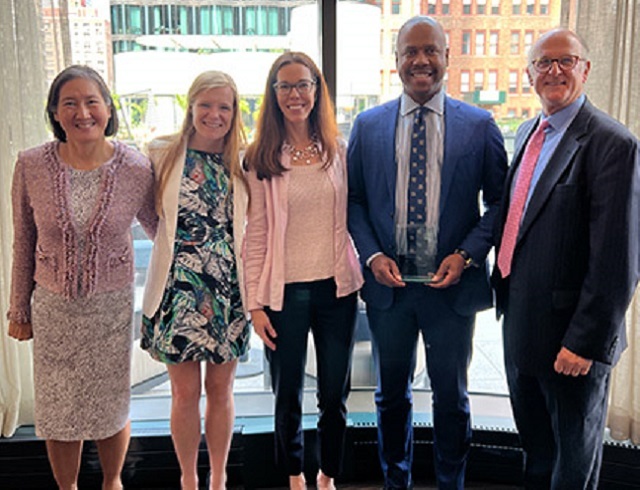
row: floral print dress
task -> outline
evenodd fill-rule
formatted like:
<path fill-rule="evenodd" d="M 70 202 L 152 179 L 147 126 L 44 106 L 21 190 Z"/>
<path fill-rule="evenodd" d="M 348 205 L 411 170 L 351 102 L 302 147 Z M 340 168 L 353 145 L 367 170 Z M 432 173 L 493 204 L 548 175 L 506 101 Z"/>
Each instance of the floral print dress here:
<path fill-rule="evenodd" d="M 188 149 L 179 194 L 178 217 L 173 260 L 161 305 L 153 318 L 143 317 L 141 347 L 149 351 L 153 358 L 165 363 L 172 364 L 188 361 L 203 361 L 223 363 L 237 358 L 248 351 L 249 327 L 243 310 L 235 260 L 233 237 L 233 200 L 229 172 L 223 163 L 221 155 Z"/>

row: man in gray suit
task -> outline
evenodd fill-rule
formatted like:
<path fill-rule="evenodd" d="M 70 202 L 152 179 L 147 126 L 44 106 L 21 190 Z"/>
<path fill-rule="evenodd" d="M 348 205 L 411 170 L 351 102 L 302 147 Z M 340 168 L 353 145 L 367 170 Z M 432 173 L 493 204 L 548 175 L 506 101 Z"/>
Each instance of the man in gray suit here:
<path fill-rule="evenodd" d="M 524 123 L 517 132 L 514 158 L 507 179 L 497 226 L 497 265 L 493 274 L 499 312 L 504 314 L 505 362 L 513 412 L 525 454 L 525 486 L 529 489 L 596 489 L 599 475 L 610 372 L 626 345 L 624 315 L 638 282 L 640 259 L 640 143 L 624 126 L 591 105 L 582 91 L 591 67 L 585 41 L 568 29 L 555 29 L 544 34 L 531 49 L 526 73 L 542 104 L 542 115 Z"/>

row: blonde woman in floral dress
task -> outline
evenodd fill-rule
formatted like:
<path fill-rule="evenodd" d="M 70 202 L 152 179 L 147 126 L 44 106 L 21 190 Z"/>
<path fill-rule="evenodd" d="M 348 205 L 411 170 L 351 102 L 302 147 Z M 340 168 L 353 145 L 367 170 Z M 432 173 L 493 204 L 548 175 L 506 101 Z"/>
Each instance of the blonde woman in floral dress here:
<path fill-rule="evenodd" d="M 201 361 L 205 364 L 205 433 L 211 470 L 209 488 L 219 490 L 225 487 L 225 469 L 234 423 L 233 384 L 238 358 L 248 350 L 249 330 L 242 302 L 237 259 L 243 227 L 246 198 L 239 157 L 244 140 L 236 86 L 232 79 L 222 72 L 208 71 L 198 76 L 189 90 L 187 112 L 181 132 L 151 142 L 149 152 L 157 177 L 157 206 L 160 222 L 149 267 L 143 307 L 142 346 L 155 359 L 167 364 L 172 389 L 171 433 L 181 470 L 181 488 L 187 490 L 198 489 L 197 458 L 201 434 L 200 398 L 201 394 Z"/>

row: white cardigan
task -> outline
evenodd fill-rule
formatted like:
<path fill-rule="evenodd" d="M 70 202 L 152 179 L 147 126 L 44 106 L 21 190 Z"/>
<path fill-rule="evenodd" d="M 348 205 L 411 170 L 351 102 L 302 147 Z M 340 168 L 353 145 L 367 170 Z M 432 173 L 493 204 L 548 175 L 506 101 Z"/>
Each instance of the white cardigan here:
<path fill-rule="evenodd" d="M 185 144 L 178 155 L 177 159 L 174 163 L 165 188 L 162 201 L 162 208 L 163 214 L 160 218 L 147 273 L 142 309 L 144 315 L 150 318 L 154 316 L 161 303 L 172 262 L 177 223 L 179 190 L 183 172 L 187 149 Z M 234 177 L 233 184 L 233 221 L 234 251 L 237 267 L 237 273 L 243 304 L 245 306 L 244 273 L 241 255 L 248 200 L 248 195 L 244 185 L 239 179 Z M 156 176 L 159 175 L 158 161 L 173 138 L 169 136 L 155 139 L 150 143 L 148 152 L 153 165 Z"/>

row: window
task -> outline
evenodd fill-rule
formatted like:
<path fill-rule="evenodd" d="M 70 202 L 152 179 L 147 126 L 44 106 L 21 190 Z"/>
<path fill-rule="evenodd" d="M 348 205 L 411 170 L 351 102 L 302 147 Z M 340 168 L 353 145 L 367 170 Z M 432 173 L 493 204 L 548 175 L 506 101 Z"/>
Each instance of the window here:
<path fill-rule="evenodd" d="M 517 110 L 514 108 L 509 108 L 507 112 L 507 117 L 510 118 L 516 118 L 517 116 Z"/>
<path fill-rule="evenodd" d="M 531 117 L 530 112 L 530 110 L 526 108 L 524 108 L 523 110 L 522 108 L 521 117 L 524 119 L 528 119 Z"/>
<path fill-rule="evenodd" d="M 520 53 L 520 32 L 518 31 L 511 31 L 510 40 L 510 52 L 512 55 L 516 55 Z"/>
<path fill-rule="evenodd" d="M 524 55 L 528 55 L 531 48 L 533 44 L 534 32 L 532 31 L 526 31 L 524 35 Z"/>
<path fill-rule="evenodd" d="M 549 0 L 540 0 L 540 4 L 539 7 L 540 11 L 540 15 L 548 15 L 549 13 Z"/>
<path fill-rule="evenodd" d="M 523 72 L 522 79 L 522 92 L 523 94 L 527 94 L 531 93 L 531 87 L 529 78 L 527 74 Z"/>
<path fill-rule="evenodd" d="M 519 75 L 518 71 L 513 70 L 509 70 L 509 86 L 508 90 L 510 94 L 516 94 L 518 91 L 518 79 Z"/>
<path fill-rule="evenodd" d="M 494 91 L 498 90 L 498 74 L 497 70 L 490 70 L 488 73 L 488 84 L 487 89 L 490 90 Z"/>
<path fill-rule="evenodd" d="M 132 6 L 127 9 L 126 14 L 126 32 L 130 34 L 142 34 L 143 30 L 142 22 L 143 23 L 142 11 L 141 7 L 136 6 Z"/>
<path fill-rule="evenodd" d="M 485 32 L 483 31 L 478 31 L 477 33 L 476 31 L 475 42 L 475 55 L 478 56 L 483 56 L 485 53 Z"/>
<path fill-rule="evenodd" d="M 527 0 L 526 13 L 529 15 L 533 15 L 535 12 L 535 0 Z"/>
<path fill-rule="evenodd" d="M 153 124 L 156 135 L 175 131 L 184 113 L 172 91 L 186 90 L 195 73 L 209 65 L 226 68 L 239 83 L 243 96 L 243 118 L 249 131 L 253 130 L 266 73 L 256 72 L 257 67 L 267 66 L 284 48 L 306 51 L 318 61 L 318 3 L 302 1 L 253 0 L 249 2 L 206 0 L 184 2 L 167 0 L 125 1 L 110 2 L 110 40 L 112 49 L 100 49 L 105 58 L 77 57 L 104 71 L 111 70 L 117 74 L 108 83 L 123 104 L 121 130 L 132 129 L 123 137 L 143 146 Z M 450 0 L 429 0 L 419 3 L 425 6 L 424 13 L 449 16 L 447 39 L 452 45 L 452 68 L 444 82 L 453 95 L 472 94 L 476 89 L 509 92 L 509 107 L 518 117 L 525 107 L 531 112 L 535 102 L 526 78 L 521 81 L 524 51 L 520 45 L 524 32 L 541 32 L 558 24 L 561 19 L 521 17 L 509 25 L 512 3 L 495 0 L 465 0 L 455 3 L 452 10 Z M 338 32 L 339 64 L 336 110 L 341 131 L 348 138 L 351 124 L 359 112 L 399 95 L 402 89 L 393 58 L 397 26 L 404 20 L 397 15 L 409 13 L 405 7 L 411 2 L 397 0 L 356 2 L 336 1 L 340 23 L 351 28 Z M 70 18 L 74 50 L 88 51 L 85 35 L 74 36 L 86 28 L 82 23 Z M 464 9 L 464 19 L 472 21 L 474 14 L 492 16 L 480 31 L 461 27 L 458 23 Z M 171 65 L 172 78 L 176 79 L 170 90 L 165 89 L 167 62 L 160 61 L 166 50 L 179 57 Z M 240 374 L 244 366 L 240 363 L 236 390 L 249 390 L 250 379 Z M 507 105 L 497 104 L 491 108 L 499 119 L 507 114 Z M 264 353 L 259 341 L 250 352 L 251 363 Z M 539 0 L 540 13 L 549 12 L 551 1 Z M 47 62 L 57 57 L 55 48 L 45 48 Z M 142 288 L 145 270 L 141 267 L 137 272 L 138 289 Z M 250 46 L 245 36 L 261 36 L 259 44 Z M 462 70 L 456 65 L 455 53 L 463 54 Z M 100 37 L 93 23 L 89 21 L 92 37 Z M 263 56 L 260 63 L 244 63 L 255 56 Z M 357 12 L 357 16 L 345 17 L 341 9 Z M 203 35 L 201 39 L 182 37 L 186 33 Z M 217 47 L 204 41 L 216 35 Z M 148 92 L 131 96 L 142 85 Z M 71 10 L 82 2 L 68 2 Z M 477 61 L 468 59 L 472 55 L 485 58 Z M 51 32 L 52 23 L 42 27 Z M 513 76 L 509 73 L 509 66 L 515 68 Z M 530 5 L 521 0 L 515 5 Z M 146 34 L 149 39 L 135 39 Z M 150 61 L 153 54 L 161 57 Z M 47 67 L 47 73 L 57 72 Z M 382 10 L 371 5 L 384 6 Z"/>
<path fill-rule="evenodd" d="M 484 89 L 484 72 L 482 71 L 475 71 L 474 74 L 474 90 L 478 91 Z"/>
<path fill-rule="evenodd" d="M 489 50 L 488 54 L 492 56 L 494 56 L 498 55 L 499 36 L 499 32 L 497 31 L 491 31 L 489 35 Z"/>
<path fill-rule="evenodd" d="M 468 71 L 461 71 L 460 78 L 460 92 L 464 94 L 470 92 L 470 72 Z"/>
<path fill-rule="evenodd" d="M 462 36 L 461 54 L 466 55 L 471 54 L 471 32 L 469 31 L 463 31 Z"/>
<path fill-rule="evenodd" d="M 521 13 L 521 1 L 523 0 L 513 0 L 512 5 L 512 13 L 515 15 L 520 15 Z"/>

